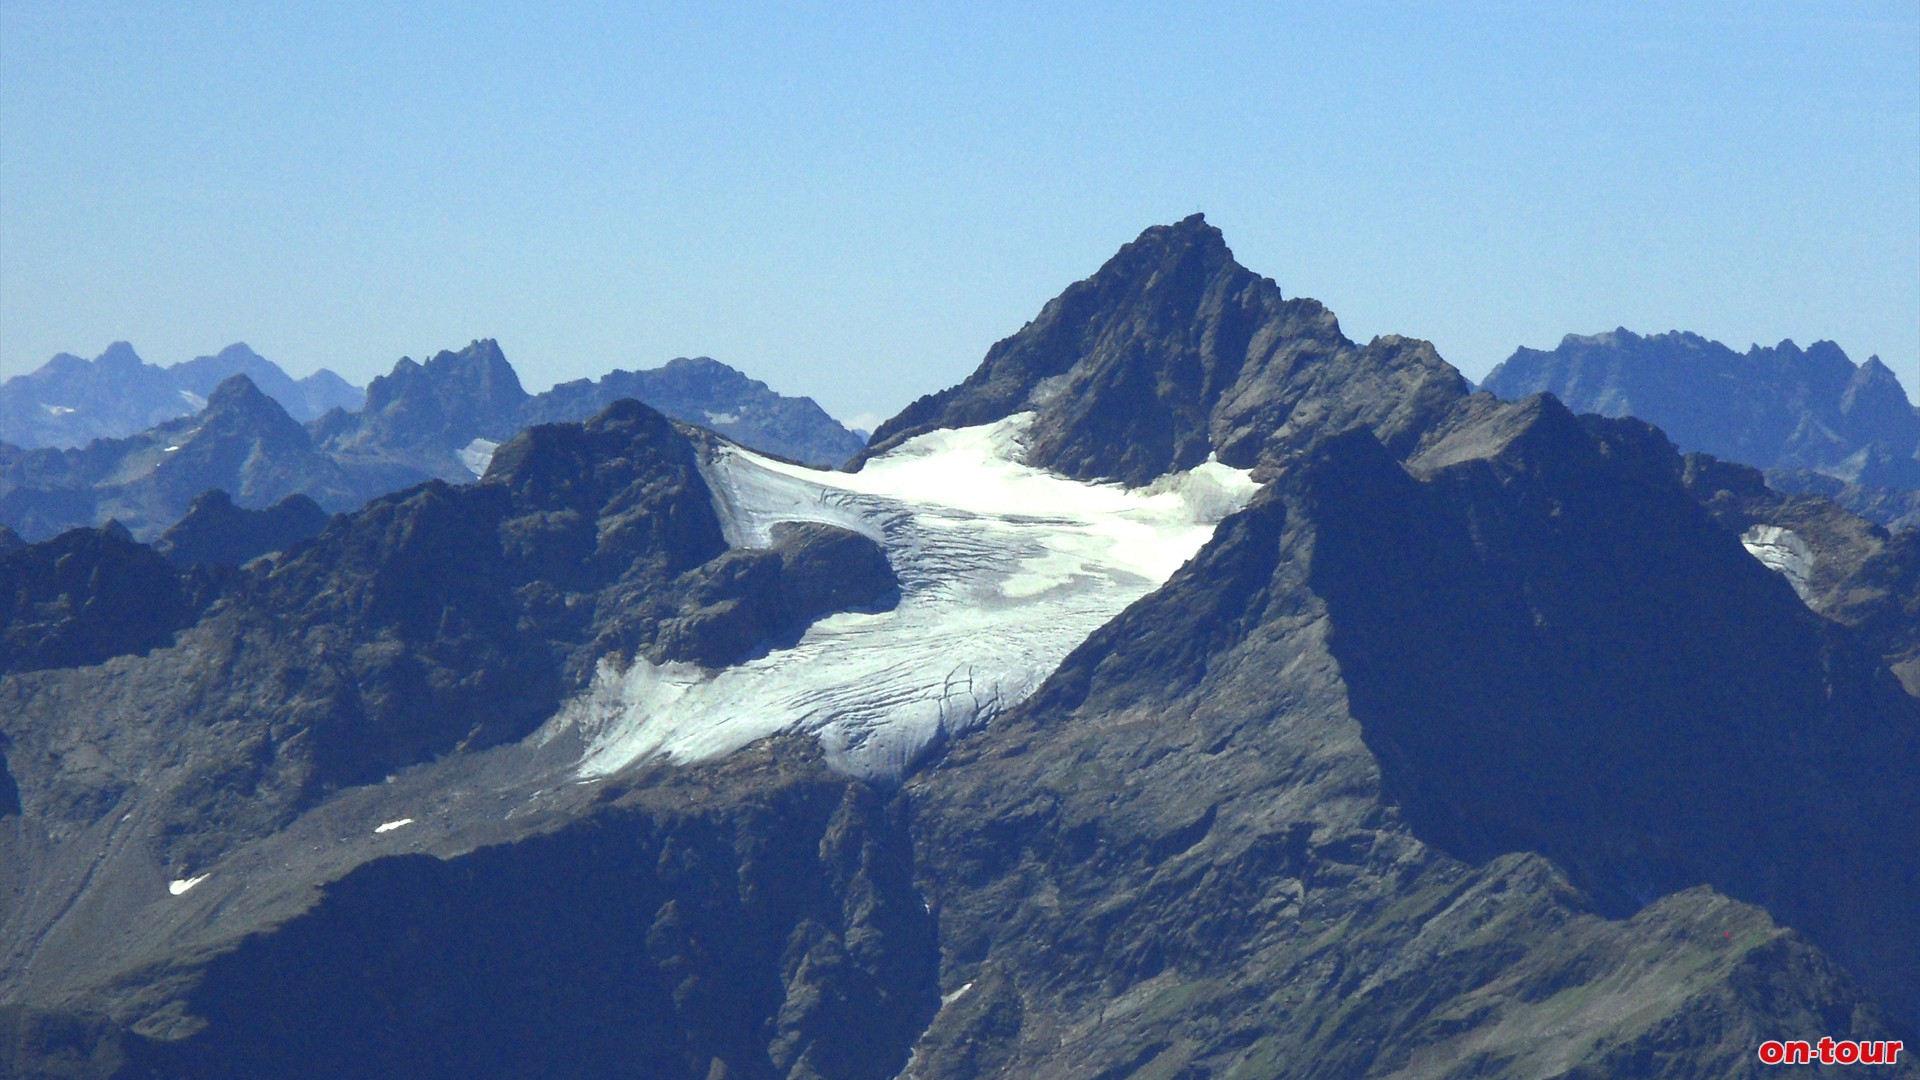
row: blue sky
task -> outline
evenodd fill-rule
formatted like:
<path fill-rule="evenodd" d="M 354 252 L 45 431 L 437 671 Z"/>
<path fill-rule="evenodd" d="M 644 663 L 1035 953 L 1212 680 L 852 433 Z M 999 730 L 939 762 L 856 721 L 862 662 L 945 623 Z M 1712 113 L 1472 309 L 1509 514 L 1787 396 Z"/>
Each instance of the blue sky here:
<path fill-rule="evenodd" d="M 1913 3 L 1407 3 L 1152 5 L 475 5 L 94 4 L 0 1 L 0 377 L 127 338 L 150 360 L 171 364 L 242 339 L 298 374 L 324 364 L 362 382 L 397 360 L 495 336 L 529 386 L 704 353 L 865 423 L 966 375 L 989 347 L 1145 227 L 1204 209 L 1246 265 L 1333 307 L 1351 337 L 1397 332 L 1426 338 L 1476 378 L 1518 345 L 1549 347 L 1568 331 L 1690 329 L 1735 345 L 1834 338 L 1858 360 L 1876 352 L 1920 392 L 1920 8 Z"/>

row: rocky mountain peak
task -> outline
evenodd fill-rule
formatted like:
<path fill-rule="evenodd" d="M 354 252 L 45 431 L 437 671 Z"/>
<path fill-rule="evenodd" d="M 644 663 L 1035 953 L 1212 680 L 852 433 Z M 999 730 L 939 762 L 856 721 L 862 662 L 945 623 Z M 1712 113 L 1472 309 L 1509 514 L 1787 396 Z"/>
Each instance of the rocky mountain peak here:
<path fill-rule="evenodd" d="M 290 412 L 304 405 L 303 397 L 296 383 L 277 365 L 259 355 L 244 343 L 233 343 L 212 356 L 202 356 L 176 365 L 166 370 L 184 389 L 203 397 L 210 397 L 215 388 L 233 375 L 244 374 L 263 392 L 281 402 Z"/>
<path fill-rule="evenodd" d="M 136 370 L 146 365 L 128 341 L 115 341 L 94 361 L 98 366 L 109 371 L 125 371 Z"/>
<path fill-rule="evenodd" d="M 261 391 L 246 374 L 235 374 L 220 382 L 208 397 L 207 405 L 197 424 L 202 437 L 216 433 L 254 438 L 266 438 L 277 444 L 305 451 L 310 445 L 310 439 L 304 427 L 297 422 L 278 401 Z"/>
<path fill-rule="evenodd" d="M 459 389 L 475 400 L 499 408 L 517 407 L 529 397 L 495 339 L 477 339 L 457 353 L 443 350 L 430 359 L 424 366 L 426 376 L 440 386 Z"/>
<path fill-rule="evenodd" d="M 121 523 L 111 520 L 98 529 L 75 529 L 42 543 L 20 547 L 0 556 L 0 648 L 0 673 L 93 664 L 117 655 L 163 646 L 192 613 L 173 568 L 149 547 L 136 542 Z"/>
<path fill-rule="evenodd" d="M 215 354 L 215 359 L 233 363 L 242 363 L 265 362 L 263 358 L 245 342 L 236 342 L 225 347 Z"/>
<path fill-rule="evenodd" d="M 596 381 L 583 379 L 558 384 L 548 391 L 529 400 L 520 417 L 525 424 L 579 419 L 622 398 L 635 398 L 682 422 L 707 427 L 749 447 L 813 465 L 836 467 L 855 455 L 865 443 L 832 418 L 812 398 L 783 396 L 762 382 L 726 364 L 707 357 L 681 357 L 655 369 L 635 371 L 616 370 Z"/>
<path fill-rule="evenodd" d="M 1091 279 L 1109 287 L 1123 283 L 1144 289 L 1158 287 L 1170 294 L 1184 289 L 1190 291 L 1217 273 L 1238 266 L 1221 230 L 1207 223 L 1202 214 L 1195 214 L 1172 225 L 1149 227 L 1135 240 L 1121 248 Z"/>
<path fill-rule="evenodd" d="M 697 370 L 710 371 L 723 370 L 738 373 L 736 369 L 709 357 L 677 357 L 668 361 L 664 366 L 666 370 Z"/>
<path fill-rule="evenodd" d="M 486 483 L 503 485 L 524 497 L 530 505 L 559 508 L 551 492 L 565 486 L 591 484 L 613 477 L 630 481 L 656 465 L 669 463 L 678 468 L 693 468 L 692 446 L 665 415 L 634 399 L 622 399 L 581 423 L 540 425 L 524 432 L 495 451 L 486 476 Z"/>
<path fill-rule="evenodd" d="M 442 351 L 421 364 L 403 356 L 388 375 L 374 379 L 367 388 L 364 408 L 357 414 L 326 419 L 315 429 L 330 450 L 384 457 L 423 459 L 430 475 L 459 476 L 464 470 L 457 453 L 475 439 L 503 440 L 520 427 L 529 398 L 495 340 L 480 338 L 458 352 Z"/>
<path fill-rule="evenodd" d="M 1871 430 L 1899 430 L 1903 424 L 1912 425 L 1913 407 L 1896 375 L 1874 355 L 1851 373 L 1838 405 L 1841 414 Z"/>
<path fill-rule="evenodd" d="M 208 397 L 207 409 L 217 411 L 236 411 L 249 412 L 278 407 L 257 386 L 251 378 L 244 374 L 235 374 L 221 381 Z"/>
<path fill-rule="evenodd" d="M 63 352 L 30 374 L 9 379 L 0 388 L 0 440 L 24 447 L 82 447 L 96 439 L 121 439 L 198 410 L 223 379 L 245 373 L 263 393 L 277 401 L 296 419 L 309 420 L 336 405 L 358 406 L 361 391 L 326 369 L 298 381 L 243 343 L 233 343 L 212 356 L 203 356 L 164 368 L 144 362 L 127 342 L 116 342 L 92 362 Z"/>
<path fill-rule="evenodd" d="M 317 503 L 303 494 L 294 494 L 265 509 L 253 510 L 237 506 L 225 490 L 216 488 L 206 491 L 194 499 L 184 516 L 157 539 L 153 547 L 175 565 L 185 567 L 199 564 L 238 565 L 265 553 L 285 550 L 297 542 L 318 534 L 328 521 L 328 515 Z"/>
<path fill-rule="evenodd" d="M 1412 347 L 1409 339 L 1382 339 L 1362 349 L 1342 335 L 1334 315 L 1315 300 L 1284 298 L 1276 282 L 1238 265 L 1219 230 L 1196 214 L 1175 224 L 1147 229 L 1090 277 L 1069 287 L 1020 332 L 994 346 L 978 369 L 961 385 L 917 401 L 877 430 L 858 462 L 928 430 L 985 424 L 1030 409 L 1038 414 L 1027 448 L 1028 463 L 1080 478 L 1144 484 L 1168 472 L 1190 468 L 1213 456 L 1245 468 L 1274 460 L 1289 446 L 1328 427 L 1377 426 L 1399 451 L 1411 446 L 1396 433 L 1421 427 L 1468 390 L 1466 381 L 1427 346 Z"/>
<path fill-rule="evenodd" d="M 686 386 L 717 390 L 723 389 L 736 392 L 752 387 L 766 389 L 765 384 L 750 378 L 741 371 L 714 359 L 703 357 L 679 357 L 671 360 L 658 371 L 663 381 L 672 381 Z"/>
<path fill-rule="evenodd" d="M 490 416 L 520 407 L 529 398 L 495 340 L 479 338 L 458 352 L 443 350 L 422 364 L 404 356 L 387 376 L 375 378 L 367 389 L 367 412 L 374 412 L 399 407 L 416 407 L 431 398 L 443 408 L 458 403 Z"/>

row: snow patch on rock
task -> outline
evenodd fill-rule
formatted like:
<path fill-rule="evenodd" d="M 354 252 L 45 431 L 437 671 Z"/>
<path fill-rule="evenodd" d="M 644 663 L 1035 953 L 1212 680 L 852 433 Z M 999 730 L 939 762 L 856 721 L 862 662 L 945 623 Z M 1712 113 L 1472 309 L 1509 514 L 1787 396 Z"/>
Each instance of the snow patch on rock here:
<path fill-rule="evenodd" d="M 477 478 L 482 477 L 490 464 L 492 456 L 500 444 L 494 441 L 476 437 L 457 453 L 463 466 Z"/>
<path fill-rule="evenodd" d="M 1815 558 L 1812 548 L 1796 533 L 1789 529 L 1772 525 L 1754 525 L 1741 536 L 1741 543 L 1754 558 L 1767 567 L 1785 576 L 1796 592 L 1804 598 L 1807 594 L 1807 583 Z"/>
<path fill-rule="evenodd" d="M 168 885 L 168 893 L 173 896 L 181 896 L 208 878 L 210 874 L 203 874 L 194 877 L 172 880 Z"/>
<path fill-rule="evenodd" d="M 396 830 L 415 821 L 409 817 L 386 822 L 379 825 L 372 831 L 377 834 L 382 834 Z"/>

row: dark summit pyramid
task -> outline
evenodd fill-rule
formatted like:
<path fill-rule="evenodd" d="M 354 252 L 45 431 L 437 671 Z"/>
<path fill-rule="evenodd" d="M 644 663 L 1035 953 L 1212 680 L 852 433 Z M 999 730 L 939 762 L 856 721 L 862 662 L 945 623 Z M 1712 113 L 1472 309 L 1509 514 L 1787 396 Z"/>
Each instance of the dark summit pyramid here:
<path fill-rule="evenodd" d="M 1174 225 L 1149 228 L 1092 276 L 1071 286 L 1015 335 L 993 346 L 978 369 L 958 386 L 918 400 L 875 431 L 862 460 L 926 431 L 988 423 L 1028 409 L 1037 414 L 1027 445 L 1027 463 L 1078 478 L 1117 480 L 1134 485 L 1203 463 L 1210 454 L 1236 467 L 1266 466 L 1327 430 L 1362 425 L 1403 450 L 1437 414 L 1469 392 L 1467 381 L 1422 341 L 1389 336 L 1360 347 L 1342 335 L 1334 315 L 1314 299 L 1284 299 L 1277 284 L 1238 265 L 1219 230 L 1196 214 Z"/>

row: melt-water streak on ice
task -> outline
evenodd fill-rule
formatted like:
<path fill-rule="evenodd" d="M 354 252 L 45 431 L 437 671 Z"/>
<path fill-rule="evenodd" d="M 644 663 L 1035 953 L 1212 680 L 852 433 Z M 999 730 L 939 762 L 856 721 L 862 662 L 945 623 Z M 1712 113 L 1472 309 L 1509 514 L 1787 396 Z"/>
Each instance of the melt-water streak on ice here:
<path fill-rule="evenodd" d="M 935 740 L 983 722 L 1030 694 L 1088 634 L 1169 578 L 1257 488 L 1246 473 L 1213 461 L 1139 489 L 1071 480 L 1020 464 L 1019 446 L 1032 415 L 1022 414 L 994 424 L 920 435 L 850 474 L 820 472 L 727 446 L 706 471 L 732 545 L 766 547 L 778 522 L 824 522 L 860 532 L 882 543 L 902 585 L 897 606 L 882 613 L 839 613 L 815 623 L 797 644 L 715 673 L 690 664 L 604 661 L 591 688 L 563 708 L 543 731 L 542 741 L 571 728 L 586 742 L 582 776 L 606 775 L 654 754 L 690 761 L 722 755 L 783 728 L 815 732 L 835 767 L 860 776 L 899 776 Z"/>

